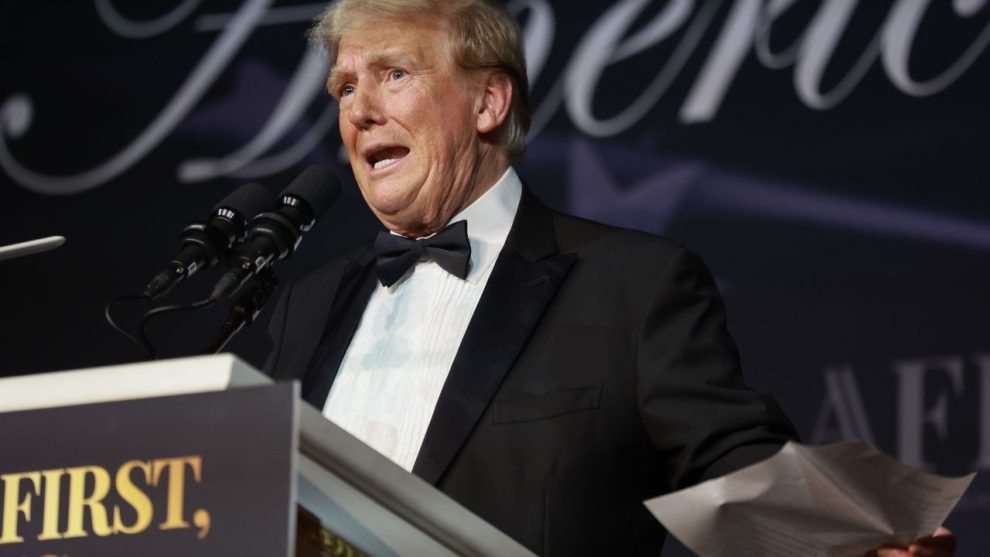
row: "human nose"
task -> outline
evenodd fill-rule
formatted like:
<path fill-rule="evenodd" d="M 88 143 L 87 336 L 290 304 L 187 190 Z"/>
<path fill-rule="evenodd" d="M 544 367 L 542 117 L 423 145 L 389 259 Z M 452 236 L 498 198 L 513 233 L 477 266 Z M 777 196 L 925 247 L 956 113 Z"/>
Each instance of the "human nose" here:
<path fill-rule="evenodd" d="M 350 105 L 347 115 L 348 120 L 357 128 L 362 129 L 375 125 L 380 125 L 384 123 L 384 116 L 379 95 L 374 88 L 359 88 L 352 93 Z"/>

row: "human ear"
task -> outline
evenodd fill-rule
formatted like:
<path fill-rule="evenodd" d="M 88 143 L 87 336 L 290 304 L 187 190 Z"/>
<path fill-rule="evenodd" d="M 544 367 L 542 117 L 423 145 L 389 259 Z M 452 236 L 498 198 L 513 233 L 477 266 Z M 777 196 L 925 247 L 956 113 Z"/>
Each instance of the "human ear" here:
<path fill-rule="evenodd" d="M 488 134 L 498 129 L 507 119 L 515 91 L 513 82 L 505 73 L 497 72 L 489 76 L 484 87 L 477 112 L 477 131 L 481 134 Z"/>

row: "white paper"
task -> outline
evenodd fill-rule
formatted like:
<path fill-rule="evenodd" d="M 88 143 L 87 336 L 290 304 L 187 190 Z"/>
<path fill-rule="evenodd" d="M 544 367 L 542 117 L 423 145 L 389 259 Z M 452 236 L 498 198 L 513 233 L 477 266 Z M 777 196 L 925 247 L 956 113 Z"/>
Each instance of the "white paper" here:
<path fill-rule="evenodd" d="M 701 557 L 791 557 L 795 555 L 831 557 L 857 557 L 885 542 L 905 542 L 932 533 L 944 520 L 968 487 L 976 473 L 954 479 L 936 476 L 900 463 L 867 444 L 855 440 L 820 447 L 812 447 L 790 442 L 771 458 L 728 475 L 646 501 L 645 505 L 673 536 Z"/>

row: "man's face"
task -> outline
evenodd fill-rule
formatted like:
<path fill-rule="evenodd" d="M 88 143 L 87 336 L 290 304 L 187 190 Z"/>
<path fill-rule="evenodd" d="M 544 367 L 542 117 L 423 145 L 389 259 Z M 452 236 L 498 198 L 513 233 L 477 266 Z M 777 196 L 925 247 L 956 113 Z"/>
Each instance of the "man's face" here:
<path fill-rule="evenodd" d="M 349 30 L 342 39 L 328 86 L 340 105 L 339 128 L 355 178 L 367 203 L 376 215 L 389 229 L 412 236 L 429 234 L 443 227 L 451 217 L 479 196 L 478 187 L 481 170 L 481 142 L 478 129 L 478 114 L 484 95 L 484 80 L 458 68 L 447 51 L 441 28 L 434 23 L 419 21 L 377 23 Z"/>

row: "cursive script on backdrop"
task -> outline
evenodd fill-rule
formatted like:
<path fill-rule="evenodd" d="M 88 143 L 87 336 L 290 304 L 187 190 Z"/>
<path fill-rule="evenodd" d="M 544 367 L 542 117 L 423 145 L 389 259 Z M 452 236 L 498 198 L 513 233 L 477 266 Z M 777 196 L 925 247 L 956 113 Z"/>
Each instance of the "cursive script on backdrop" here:
<path fill-rule="evenodd" d="M 951 10 L 958 18 L 972 18 L 984 11 L 988 0 L 895 0 L 880 27 L 844 76 L 826 91 L 822 79 L 857 8 L 860 0 L 823 0 L 803 31 L 788 47 L 774 52 L 770 45 L 775 24 L 797 4 L 797 0 L 668 0 L 645 25 L 636 25 L 652 0 L 619 0 L 602 12 L 579 40 L 570 59 L 544 96 L 536 100 L 531 138 L 537 134 L 562 108 L 578 131 L 593 137 L 617 136 L 645 118 L 679 77 L 688 59 L 699 52 L 702 37 L 711 32 L 716 37 L 678 110 L 679 122 L 690 125 L 715 119 L 744 60 L 752 53 L 764 67 L 775 70 L 792 69 L 795 94 L 810 109 L 825 110 L 835 107 L 852 93 L 870 68 L 879 65 L 891 84 L 908 96 L 929 96 L 941 92 L 960 79 L 990 44 L 990 22 L 939 74 L 920 81 L 909 71 L 912 52 L 922 48 L 939 48 L 939 43 L 916 44 L 917 31 L 931 9 Z M 323 9 L 323 3 L 286 7 L 272 7 L 272 0 L 245 0 L 233 14 L 196 14 L 200 0 L 184 0 L 158 19 L 138 22 L 125 18 L 110 0 L 95 0 L 96 12 L 110 31 L 124 38 L 147 39 L 166 33 L 192 17 L 195 31 L 219 35 L 170 100 L 129 143 L 113 156 L 80 173 L 57 176 L 24 167 L 11 153 L 10 143 L 30 132 L 35 105 L 29 92 L 14 93 L 0 104 L 0 168 L 27 190 L 52 195 L 77 194 L 109 182 L 152 152 L 185 119 L 259 26 L 307 22 Z M 272 174 L 300 162 L 336 125 L 336 105 L 322 99 L 327 63 L 319 49 L 306 52 L 280 99 L 256 135 L 235 151 L 219 158 L 199 158 L 181 162 L 176 171 L 181 182 L 200 182 L 221 176 L 258 177 Z M 650 83 L 618 114 L 603 115 L 595 112 L 597 89 L 609 68 L 632 56 L 646 53 L 663 45 L 674 46 L 670 55 L 660 60 Z M 506 7 L 522 19 L 531 83 L 543 75 L 555 38 L 556 11 L 547 0 L 511 0 Z M 276 153 L 269 153 L 313 102 L 327 103 L 322 114 L 298 141 Z M 717 14 L 727 6 L 728 13 L 718 29 L 712 30 Z"/>

